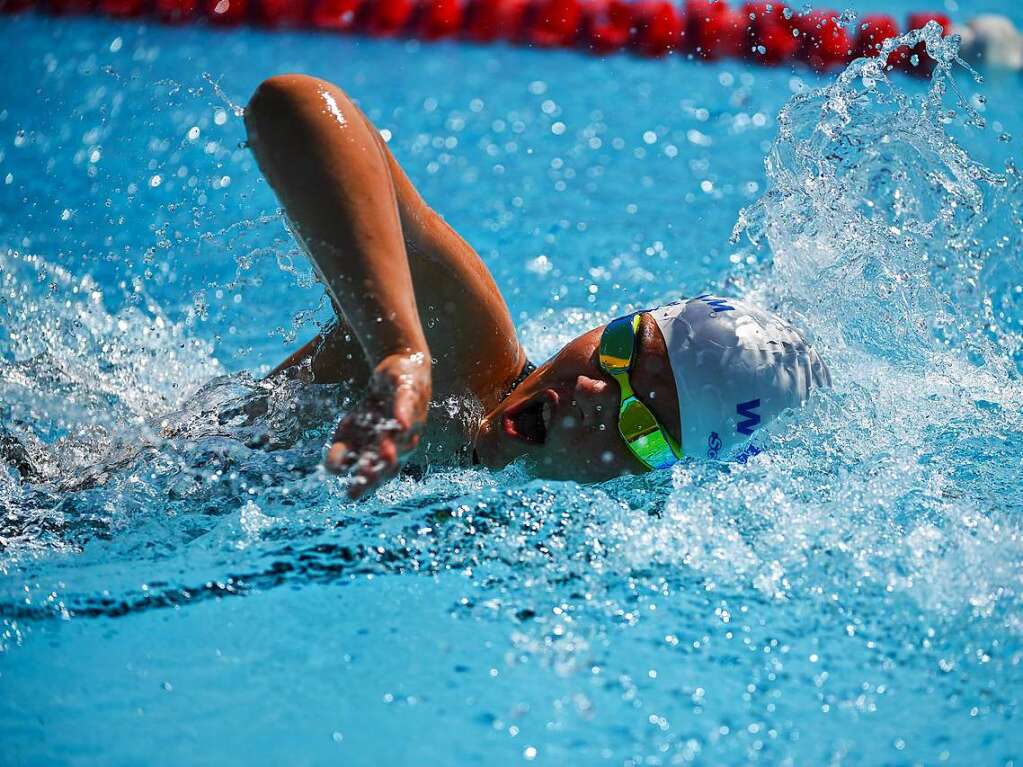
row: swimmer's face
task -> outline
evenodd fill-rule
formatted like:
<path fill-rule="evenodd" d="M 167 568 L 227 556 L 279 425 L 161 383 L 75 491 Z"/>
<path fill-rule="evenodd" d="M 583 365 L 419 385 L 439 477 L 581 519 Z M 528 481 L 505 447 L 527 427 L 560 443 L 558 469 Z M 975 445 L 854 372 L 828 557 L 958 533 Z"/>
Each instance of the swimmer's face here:
<path fill-rule="evenodd" d="M 616 382 L 601 370 L 598 363 L 598 347 L 603 329 L 602 325 L 574 339 L 550 360 L 531 374 L 496 408 L 484 418 L 475 446 L 480 463 L 491 468 L 500 468 L 521 457 L 536 475 L 554 479 L 569 479 L 586 482 L 600 481 L 625 474 L 644 472 L 644 467 L 631 453 L 618 432 L 619 389 Z M 653 318 L 645 313 L 641 321 L 631 379 L 635 392 L 676 440 L 680 438 L 677 396 L 663 338 Z"/>

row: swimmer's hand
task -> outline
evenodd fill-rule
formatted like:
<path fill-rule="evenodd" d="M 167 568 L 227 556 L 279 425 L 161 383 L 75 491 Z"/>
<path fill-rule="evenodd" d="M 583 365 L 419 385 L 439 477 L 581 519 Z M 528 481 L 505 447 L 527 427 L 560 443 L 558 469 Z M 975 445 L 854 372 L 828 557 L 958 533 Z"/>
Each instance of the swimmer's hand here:
<path fill-rule="evenodd" d="M 351 471 L 354 477 L 348 492 L 353 499 L 360 497 L 396 473 L 402 457 L 414 451 L 426 421 L 432 386 L 430 358 L 428 353 L 387 355 L 375 368 L 366 397 L 340 421 L 325 459 L 325 469 L 336 474 Z"/>

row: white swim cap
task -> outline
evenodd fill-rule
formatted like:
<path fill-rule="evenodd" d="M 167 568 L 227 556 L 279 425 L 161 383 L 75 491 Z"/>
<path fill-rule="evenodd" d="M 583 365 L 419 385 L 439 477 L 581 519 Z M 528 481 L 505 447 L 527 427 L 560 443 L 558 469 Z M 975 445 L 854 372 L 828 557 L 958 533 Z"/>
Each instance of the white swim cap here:
<path fill-rule="evenodd" d="M 665 341 L 678 395 L 683 454 L 701 458 L 725 458 L 749 442 L 755 430 L 787 408 L 800 406 L 809 397 L 811 386 L 831 386 L 829 369 L 799 331 L 774 315 L 739 300 L 703 294 L 695 298 L 659 307 L 651 311 Z"/>

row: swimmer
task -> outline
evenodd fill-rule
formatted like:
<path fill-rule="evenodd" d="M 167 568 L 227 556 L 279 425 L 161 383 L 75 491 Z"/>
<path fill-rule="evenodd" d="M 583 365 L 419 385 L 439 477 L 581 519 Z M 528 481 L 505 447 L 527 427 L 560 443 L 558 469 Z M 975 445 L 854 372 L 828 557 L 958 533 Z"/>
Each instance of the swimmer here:
<path fill-rule="evenodd" d="M 305 375 L 315 383 L 351 382 L 367 393 L 340 421 L 324 461 L 328 471 L 353 475 L 349 493 L 357 498 L 395 474 L 422 443 L 449 445 L 449 456 L 496 469 L 522 458 L 533 473 L 547 478 L 595 481 L 667 467 L 686 457 L 725 459 L 743 449 L 756 429 L 787 408 L 802 405 L 814 387 L 830 385 L 828 369 L 798 330 L 778 318 L 741 301 L 707 295 L 620 317 L 575 338 L 539 368 L 528 362 L 503 297 L 478 254 L 419 195 L 372 124 L 338 86 L 309 76 L 283 75 L 261 83 L 244 111 L 249 145 L 282 205 L 295 237 L 308 254 L 332 299 L 336 322 L 277 367 L 272 374 Z M 466 425 L 429 404 L 453 399 L 477 401 L 480 415 Z"/>

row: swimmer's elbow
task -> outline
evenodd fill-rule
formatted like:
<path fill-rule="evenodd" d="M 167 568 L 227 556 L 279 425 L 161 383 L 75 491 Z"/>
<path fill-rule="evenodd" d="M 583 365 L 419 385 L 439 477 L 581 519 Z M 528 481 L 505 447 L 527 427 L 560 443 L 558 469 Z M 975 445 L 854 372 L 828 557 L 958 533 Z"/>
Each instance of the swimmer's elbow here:
<path fill-rule="evenodd" d="M 258 153 L 261 145 L 274 140 L 282 131 L 286 131 L 292 119 L 303 110 L 304 106 L 317 87 L 324 85 L 323 81 L 310 76 L 298 74 L 285 74 L 271 77 L 263 81 L 258 85 L 244 110 L 244 123 L 246 127 L 249 145 Z"/>
<path fill-rule="evenodd" d="M 271 77 L 262 81 L 255 90 L 246 108 L 246 117 L 249 113 L 260 114 L 267 109 L 272 109 L 287 106 L 289 102 L 293 102 L 303 94 L 322 81 L 306 75 L 296 74 L 284 74 Z"/>

